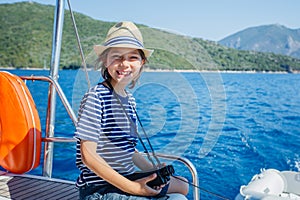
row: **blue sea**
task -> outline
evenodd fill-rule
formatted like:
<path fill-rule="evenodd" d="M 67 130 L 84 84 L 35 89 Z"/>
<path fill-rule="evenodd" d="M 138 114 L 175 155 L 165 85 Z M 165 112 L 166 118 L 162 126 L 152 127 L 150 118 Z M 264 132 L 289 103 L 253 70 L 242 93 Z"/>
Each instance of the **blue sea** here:
<path fill-rule="evenodd" d="M 240 186 L 248 183 L 255 174 L 259 173 L 261 169 L 274 168 L 280 170 L 287 170 L 300 171 L 300 74 L 252 73 L 216 73 L 176 72 L 144 72 L 137 86 L 130 91 L 134 94 L 137 104 L 137 111 L 152 145 L 156 152 L 186 157 L 193 163 L 197 170 L 201 192 L 201 199 L 221 199 L 210 194 L 206 190 L 229 199 L 234 199 L 239 192 Z M 60 143 L 55 145 L 54 152 L 53 177 L 66 179 L 75 181 L 79 173 L 75 165 L 75 144 Z M 83 71 L 60 71 L 59 82 L 76 114 L 81 98 L 87 89 L 88 85 Z M 48 83 L 37 81 L 26 81 L 36 103 L 44 131 L 47 103 L 47 97 Z M 58 98 L 57 103 L 55 136 L 73 137 L 74 126 L 62 104 Z M 19 75 L 43 75 L 48 76 L 49 72 L 45 70 L 8 70 L 12 73 Z M 191 176 L 187 168 L 178 162 L 174 162 L 176 174 L 184 176 L 191 180 Z M 92 86 L 102 79 L 98 72 L 90 72 L 89 75 Z M 40 167 L 32 171 L 31 174 L 41 174 L 42 168 L 42 162 Z M 192 187 L 188 199 L 192 199 Z M 137 147 L 142 151 L 141 144 Z"/>

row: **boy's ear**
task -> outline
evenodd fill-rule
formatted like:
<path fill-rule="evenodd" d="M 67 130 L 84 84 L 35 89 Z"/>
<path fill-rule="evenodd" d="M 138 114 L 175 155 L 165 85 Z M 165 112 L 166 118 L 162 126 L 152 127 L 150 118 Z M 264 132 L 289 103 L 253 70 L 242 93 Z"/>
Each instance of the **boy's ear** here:
<path fill-rule="evenodd" d="M 108 66 L 107 65 L 107 60 L 103 58 L 102 57 L 101 62 L 103 63 L 103 67 L 104 65 L 107 69 Z"/>
<path fill-rule="evenodd" d="M 107 69 L 107 62 L 103 62 L 103 67 L 104 65 Z"/>

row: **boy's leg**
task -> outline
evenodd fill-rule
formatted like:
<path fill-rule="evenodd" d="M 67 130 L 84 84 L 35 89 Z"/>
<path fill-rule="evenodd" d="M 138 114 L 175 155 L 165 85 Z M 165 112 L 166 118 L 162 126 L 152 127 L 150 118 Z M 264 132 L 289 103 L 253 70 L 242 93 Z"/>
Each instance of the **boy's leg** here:
<path fill-rule="evenodd" d="M 185 196 L 182 194 L 177 193 L 173 193 L 171 194 L 167 194 L 168 198 L 167 200 L 187 200 L 186 196 Z M 159 198 L 158 200 L 160 200 Z"/>
<path fill-rule="evenodd" d="M 177 178 L 171 177 L 170 182 L 170 184 L 167 192 L 168 194 L 175 193 L 179 193 L 185 195 L 187 195 L 189 190 L 189 186 L 187 182 L 188 182 L 187 179 L 186 179 L 182 177 L 177 176 Z"/>

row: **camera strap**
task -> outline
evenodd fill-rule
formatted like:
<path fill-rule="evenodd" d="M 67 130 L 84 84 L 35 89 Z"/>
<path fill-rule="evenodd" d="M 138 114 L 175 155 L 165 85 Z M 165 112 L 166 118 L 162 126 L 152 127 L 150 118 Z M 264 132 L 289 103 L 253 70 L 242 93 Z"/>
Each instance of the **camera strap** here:
<path fill-rule="evenodd" d="M 143 133 L 151 150 L 151 153 L 152 155 L 155 159 L 158 165 L 157 166 L 151 157 L 151 156 L 147 148 L 138 131 L 137 126 L 135 122 L 134 123 L 131 117 L 130 117 L 125 109 L 125 108 L 119 97 L 114 90 L 113 86 L 111 85 L 110 81 L 106 80 L 105 82 L 112 91 L 113 96 L 116 98 L 126 116 L 130 123 L 130 126 L 134 127 L 135 134 L 136 134 L 144 149 L 147 156 L 147 157 L 154 167 L 157 169 L 161 166 L 161 163 L 156 155 L 152 145 L 146 132 L 141 121 L 137 112 L 134 106 L 131 105 L 131 106 L 133 110 L 136 115 L 138 122 L 139 123 Z M 127 94 L 126 90 L 125 91 Z"/>
<path fill-rule="evenodd" d="M 112 91 L 113 96 L 115 97 L 122 108 L 124 112 L 130 123 L 130 125 L 134 127 L 135 133 L 139 139 L 142 145 L 149 160 L 156 169 L 159 169 L 159 166 L 161 166 L 161 163 L 155 153 L 148 136 L 144 128 L 140 119 L 134 106 L 131 105 L 131 106 L 135 113 L 138 121 L 144 134 L 151 149 L 152 156 L 153 156 L 158 164 L 159 165 L 156 165 L 151 157 L 149 152 L 146 147 L 140 135 L 137 130 L 137 126 L 133 121 L 126 111 L 124 106 L 119 97 L 115 92 L 113 87 L 109 81 L 107 79 L 105 82 Z M 224 200 L 230 200 L 227 198 L 200 187 L 182 179 L 179 177 L 171 175 L 173 177 L 179 180 L 187 183 L 192 186 L 200 189 L 208 193 L 209 194 Z M 173 171 L 172 175 L 174 173 Z M 126 90 L 125 91 L 127 94 Z"/>

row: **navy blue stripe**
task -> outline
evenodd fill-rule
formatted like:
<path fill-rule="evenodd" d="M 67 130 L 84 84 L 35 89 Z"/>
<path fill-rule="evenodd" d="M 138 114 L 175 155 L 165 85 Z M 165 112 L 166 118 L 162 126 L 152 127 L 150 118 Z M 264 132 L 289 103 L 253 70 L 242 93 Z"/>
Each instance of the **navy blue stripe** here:
<path fill-rule="evenodd" d="M 132 37 L 121 36 L 119 37 L 112 38 L 112 39 L 107 41 L 104 45 L 105 46 L 111 46 L 121 44 L 132 44 L 142 48 L 144 48 L 143 44 L 138 40 L 137 39 Z"/>

